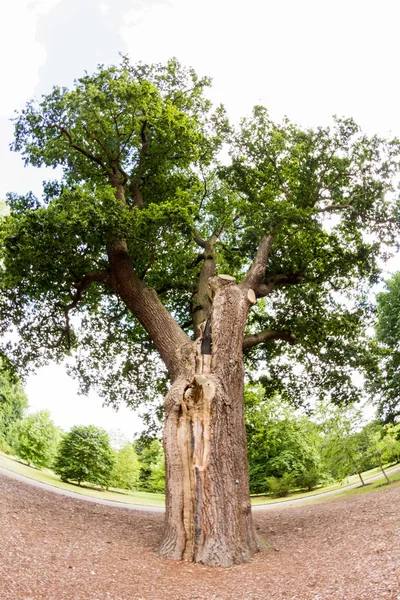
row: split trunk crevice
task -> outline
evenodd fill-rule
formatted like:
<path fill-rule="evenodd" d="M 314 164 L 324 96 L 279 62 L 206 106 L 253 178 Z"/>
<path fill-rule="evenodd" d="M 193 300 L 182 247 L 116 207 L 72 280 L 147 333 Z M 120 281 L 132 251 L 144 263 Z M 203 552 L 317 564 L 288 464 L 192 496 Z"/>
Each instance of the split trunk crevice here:
<path fill-rule="evenodd" d="M 211 565 L 229 566 L 247 561 L 258 549 L 251 514 L 244 420 L 242 341 L 250 303 L 246 290 L 241 289 L 231 278 L 214 277 L 210 281 L 213 301 L 209 319 L 202 324 L 200 338 L 181 347 L 181 369 L 165 400 L 165 423 L 164 442 L 167 477 L 165 530 L 160 552 L 162 556 L 178 560 L 183 559 Z"/>

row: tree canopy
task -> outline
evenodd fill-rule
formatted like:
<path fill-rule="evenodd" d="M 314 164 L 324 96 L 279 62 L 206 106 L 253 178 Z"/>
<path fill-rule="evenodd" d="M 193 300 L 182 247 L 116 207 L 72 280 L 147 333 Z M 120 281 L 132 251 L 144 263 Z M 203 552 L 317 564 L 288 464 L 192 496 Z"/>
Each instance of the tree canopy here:
<path fill-rule="evenodd" d="M 3 365 L 0 371 L 0 440 L 4 440 L 6 443 L 11 444 L 13 435 L 13 425 L 20 421 L 23 417 L 25 412 L 28 407 L 28 400 L 21 383 L 19 379 L 15 378 Z"/>
<path fill-rule="evenodd" d="M 370 379 L 370 387 L 377 400 L 379 417 L 386 422 L 393 422 L 400 416 L 400 348 L 399 344 L 400 338 L 400 273 L 395 273 L 386 283 L 386 289 L 377 295 L 377 309 L 376 338 L 380 352 L 381 361 L 380 363 L 381 369 L 377 376 Z"/>
<path fill-rule="evenodd" d="M 17 422 L 13 434 L 14 438 L 13 445 L 18 456 L 28 463 L 28 465 L 32 464 L 38 467 L 50 467 L 54 458 L 61 435 L 60 429 L 56 427 L 53 421 L 51 420 L 49 411 L 43 410 L 28 415 L 22 420 Z"/>
<path fill-rule="evenodd" d="M 54 463 L 54 472 L 59 475 L 62 481 L 76 481 L 79 485 L 83 482 L 92 483 L 107 487 L 109 486 L 112 478 L 112 473 L 115 462 L 115 458 L 111 449 L 109 437 L 106 431 L 98 427 L 92 425 L 88 426 L 73 426 L 70 431 L 64 435 L 58 447 Z"/>
<path fill-rule="evenodd" d="M 0 315 L 3 331 L 15 326 L 21 338 L 17 345 L 4 349 L 12 359 L 23 366 L 31 362 L 38 364 L 74 353 L 83 391 L 95 382 L 109 402 L 138 402 L 165 389 L 162 364 L 156 360 L 156 347 L 171 374 L 171 366 L 137 299 L 133 312 L 113 272 L 112 240 L 122 240 L 135 276 L 144 287 L 154 289 L 163 305 L 189 336 L 199 336 L 199 324 L 206 319 L 210 302 L 206 288 L 208 276 L 226 272 L 240 281 L 256 257 L 262 240 L 271 247 L 267 270 L 255 290 L 258 301 L 251 312 L 244 347 L 250 366 L 267 359 L 267 374 L 264 383 L 298 400 L 304 399 L 304 385 L 327 389 L 338 402 L 352 395 L 352 369 L 367 365 L 363 344 L 354 344 L 371 312 L 364 293 L 369 284 L 378 281 L 380 260 L 398 235 L 397 201 L 392 194 L 392 179 L 398 168 L 399 143 L 365 135 L 351 119 L 335 119 L 333 126 L 305 130 L 287 120 L 275 125 L 265 108 L 259 106 L 235 129 L 229 125 L 223 107 L 213 109 L 205 93 L 211 82 L 173 60 L 165 65 L 131 65 L 125 57 L 119 66 L 100 69 L 77 80 L 73 89 L 55 88 L 39 101 L 32 99 L 16 118 L 14 150 L 20 152 L 27 164 L 61 168 L 61 180 L 44 183 L 43 197 L 8 195 L 10 214 L 1 221 Z M 228 149 L 231 160 L 220 162 L 220 148 Z M 156 376 L 145 366 L 152 361 Z M 291 368 L 300 361 L 303 370 Z"/>

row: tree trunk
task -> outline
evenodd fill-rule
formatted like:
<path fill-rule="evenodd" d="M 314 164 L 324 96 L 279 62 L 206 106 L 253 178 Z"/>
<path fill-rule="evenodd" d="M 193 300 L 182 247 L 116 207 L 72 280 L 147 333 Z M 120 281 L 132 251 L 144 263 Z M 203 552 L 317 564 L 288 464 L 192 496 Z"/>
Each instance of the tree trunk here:
<path fill-rule="evenodd" d="M 180 371 L 165 400 L 165 419 L 164 444 L 166 460 L 166 511 L 164 535 L 160 550 L 162 556 L 173 559 L 185 559 L 213 566 L 217 565 L 228 566 L 246 561 L 258 550 L 252 522 L 244 421 L 242 345 L 245 325 L 250 304 L 247 292 L 236 285 L 231 278 L 221 276 L 212 279 L 210 283 L 213 292 L 212 309 L 207 322 L 201 327 L 202 335 L 197 341 L 184 344 L 180 349 Z"/>
<path fill-rule="evenodd" d="M 388 484 L 390 484 L 390 481 L 383 467 L 383 466 L 380 455 L 378 452 L 377 456 L 379 464 L 379 466 Z"/>

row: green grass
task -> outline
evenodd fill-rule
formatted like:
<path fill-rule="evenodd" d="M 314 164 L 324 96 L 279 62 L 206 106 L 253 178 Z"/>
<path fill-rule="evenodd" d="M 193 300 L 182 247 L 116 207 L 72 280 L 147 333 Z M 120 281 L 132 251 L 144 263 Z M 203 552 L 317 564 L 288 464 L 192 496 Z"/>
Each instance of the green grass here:
<path fill-rule="evenodd" d="M 49 469 L 44 469 L 40 470 L 26 465 L 20 462 L 17 458 L 6 455 L 0 452 L 0 466 L 16 473 L 43 483 L 62 489 L 86 496 L 94 498 L 137 505 L 142 505 L 160 507 L 165 506 L 165 498 L 163 494 L 128 491 L 123 490 L 119 491 L 106 491 L 83 485 L 81 486 L 63 482 Z"/>
<path fill-rule="evenodd" d="M 165 498 L 164 494 L 128 491 L 106 491 L 83 485 L 79 486 L 63 482 L 49 469 L 40 470 L 23 464 L 16 458 L 0 452 L 0 466 L 16 473 L 37 481 L 62 489 L 93 498 L 138 505 L 161 507 L 165 506 Z M 344 490 L 343 487 L 360 481 L 357 475 L 349 477 L 343 484 L 338 483 L 318 488 L 310 492 L 299 491 L 282 498 L 272 498 L 268 496 L 260 495 L 252 497 L 252 505 L 280 504 L 290 506 L 291 501 L 304 498 L 307 503 L 314 502 L 321 502 L 339 499 L 385 489 L 383 485 L 386 481 L 383 475 L 373 483 L 367 480 L 381 472 L 378 467 L 362 474 L 365 481 L 368 485 L 353 488 Z M 388 475 L 392 483 L 389 487 L 400 484 L 400 471 L 390 474 L 389 470 Z M 336 491 L 337 493 L 324 497 L 319 497 L 319 494 L 329 491 Z"/>
<path fill-rule="evenodd" d="M 387 484 L 386 480 L 383 475 L 378 479 L 370 483 L 366 482 L 367 485 L 363 486 L 361 485 L 355 488 L 339 491 L 330 498 L 315 498 L 316 502 L 321 502 L 324 500 L 338 500 L 346 498 L 351 496 L 354 497 L 362 495 L 366 493 L 374 492 L 379 491 L 390 488 L 394 486 L 400 485 L 400 470 L 392 474 L 388 473 L 388 477 L 390 481 L 390 484 Z"/>
<path fill-rule="evenodd" d="M 363 481 L 369 485 L 363 486 L 357 474 L 349 477 L 343 482 L 338 482 L 325 486 L 321 486 L 309 492 L 303 491 L 296 491 L 283 498 L 274 498 L 264 495 L 252 496 L 252 505 L 260 505 L 280 503 L 285 503 L 290 504 L 290 500 L 295 500 L 303 498 L 308 500 L 315 496 L 315 501 L 322 502 L 330 498 L 334 499 L 352 495 L 356 496 L 369 491 L 373 491 L 386 482 L 380 468 L 378 467 L 362 473 Z M 396 483 L 400 478 L 400 472 L 391 473 L 390 467 L 384 466 L 390 480 Z M 320 494 L 331 491 L 338 492 L 330 497 L 318 498 Z M 359 486 L 351 489 L 343 490 L 342 488 L 353 484 L 359 484 Z M 380 474 L 381 476 L 373 482 L 369 483 L 370 478 Z"/>

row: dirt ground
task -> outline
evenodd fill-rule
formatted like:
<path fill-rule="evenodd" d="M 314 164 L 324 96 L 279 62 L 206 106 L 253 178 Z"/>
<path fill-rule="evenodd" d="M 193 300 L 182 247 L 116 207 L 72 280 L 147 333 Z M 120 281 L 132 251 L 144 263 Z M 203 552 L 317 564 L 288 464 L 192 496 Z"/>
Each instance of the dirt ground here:
<path fill-rule="evenodd" d="M 17 481 L 0 475 L 0 600 L 296 600 L 400 600 L 400 486 L 350 499 L 309 506 L 273 509 L 257 512 L 254 516 L 262 550 L 249 563 L 228 569 L 207 567 L 183 562 L 166 561 L 157 556 L 156 550 L 162 532 L 163 515 L 104 506 L 60 496 Z"/>

